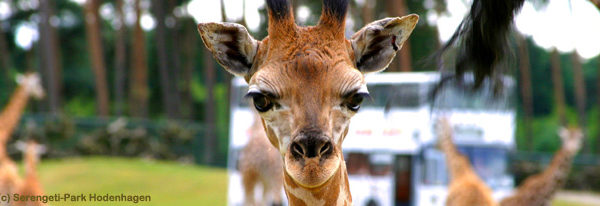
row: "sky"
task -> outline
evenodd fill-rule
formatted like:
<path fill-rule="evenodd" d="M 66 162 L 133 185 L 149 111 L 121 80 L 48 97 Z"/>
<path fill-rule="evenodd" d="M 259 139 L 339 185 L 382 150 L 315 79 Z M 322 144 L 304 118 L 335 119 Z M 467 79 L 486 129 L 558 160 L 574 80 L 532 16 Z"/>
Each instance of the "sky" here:
<path fill-rule="evenodd" d="M 600 52 L 600 12 L 587 0 L 549 0 L 548 4 L 543 6 L 535 5 L 530 1 L 526 1 L 524 6 L 515 19 L 516 28 L 525 35 L 532 37 L 535 43 L 541 47 L 548 50 L 556 48 L 561 52 L 570 52 L 577 50 L 580 56 L 587 59 L 597 56 Z M 446 42 L 456 29 L 463 17 L 467 14 L 470 4 L 470 0 L 447 0 L 449 13 L 438 16 L 433 10 L 427 14 L 429 23 L 438 26 L 441 40 Z M 193 0 L 187 4 L 175 9 L 175 16 L 191 16 L 198 22 L 216 22 L 221 21 L 221 10 L 219 1 Z M 250 30 L 255 31 L 264 19 L 260 20 L 259 8 L 265 7 L 264 0 L 246 0 L 245 11 L 242 3 L 238 0 L 225 0 L 225 9 L 229 21 L 239 20 L 245 13 L 247 24 Z M 16 44 L 28 50 L 32 43 L 38 40 L 36 23 L 24 23 L 17 26 L 17 33 Z M 144 30 L 152 30 L 155 25 L 155 20 L 149 12 L 149 0 L 143 0 L 142 6 L 145 10 L 141 18 L 141 24 Z M 132 0 L 125 0 L 126 24 L 131 25 L 136 20 L 132 9 Z M 100 13 L 103 18 L 114 21 L 114 7 L 102 5 Z M 0 1 L 0 20 L 7 18 L 12 13 L 6 2 Z M 310 9 L 306 7 L 296 8 L 299 15 L 297 19 L 301 22 L 306 21 L 310 14 Z M 63 14 L 60 18 L 56 18 L 56 22 L 66 24 L 65 22 L 76 22 L 73 14 L 69 19 L 68 15 Z M 23 8 L 37 7 L 36 0 L 29 0 L 18 7 Z M 82 5 L 86 0 L 70 0 Z M 362 4 L 365 0 L 355 0 L 358 4 Z M 112 23 L 116 27 L 120 25 Z M 353 25 L 350 21 L 348 25 Z"/>

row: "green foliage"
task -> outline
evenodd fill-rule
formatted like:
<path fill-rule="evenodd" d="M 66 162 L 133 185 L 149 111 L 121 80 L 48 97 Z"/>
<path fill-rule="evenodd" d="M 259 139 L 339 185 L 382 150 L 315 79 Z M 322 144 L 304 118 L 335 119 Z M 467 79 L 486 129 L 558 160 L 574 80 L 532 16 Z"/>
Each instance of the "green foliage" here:
<path fill-rule="evenodd" d="M 65 104 L 65 111 L 66 115 L 87 117 L 96 115 L 95 114 L 95 103 L 94 99 L 90 99 L 89 97 L 78 96 L 76 97 L 70 98 Z"/>
<path fill-rule="evenodd" d="M 196 101 L 200 102 L 204 102 L 206 99 L 207 94 L 205 86 L 202 83 L 199 79 L 201 77 L 196 76 L 192 78 L 191 89 L 192 98 Z"/>

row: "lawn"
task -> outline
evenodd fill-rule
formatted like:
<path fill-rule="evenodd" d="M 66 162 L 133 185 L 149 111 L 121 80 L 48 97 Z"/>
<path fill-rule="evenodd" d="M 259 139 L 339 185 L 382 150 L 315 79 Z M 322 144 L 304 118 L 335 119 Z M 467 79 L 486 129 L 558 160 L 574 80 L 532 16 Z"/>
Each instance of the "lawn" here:
<path fill-rule="evenodd" d="M 205 167 L 179 164 L 171 162 L 153 161 L 138 159 L 110 158 L 101 157 L 94 157 L 90 158 L 79 158 L 56 160 L 44 160 L 38 168 L 39 175 L 47 195 L 70 193 L 74 195 L 82 193 L 86 195 L 93 193 L 101 195 L 108 193 L 118 195 L 122 193 L 126 195 L 150 195 L 152 200 L 148 203 L 138 203 L 137 205 L 225 205 L 227 190 L 227 170 Z M 136 205 L 132 203 L 120 202 L 104 202 L 86 202 L 74 205 Z M 73 202 L 53 202 L 52 205 L 73 205 Z"/>
<path fill-rule="evenodd" d="M 124 202 L 89 202 L 66 202 L 52 202 L 51 205 L 212 205 L 226 205 L 227 183 L 227 173 L 225 169 L 207 167 L 191 165 L 183 165 L 179 163 L 138 159 L 95 157 L 89 158 L 76 158 L 57 160 L 44 160 L 38 168 L 38 172 L 45 191 L 47 195 L 80 194 L 87 195 L 91 193 L 100 195 L 109 194 L 118 195 L 122 193 L 126 195 L 151 195 L 151 201 L 136 204 Z M 556 206 L 590 206 L 591 204 L 577 203 L 571 199 L 557 199 L 552 203 Z"/>

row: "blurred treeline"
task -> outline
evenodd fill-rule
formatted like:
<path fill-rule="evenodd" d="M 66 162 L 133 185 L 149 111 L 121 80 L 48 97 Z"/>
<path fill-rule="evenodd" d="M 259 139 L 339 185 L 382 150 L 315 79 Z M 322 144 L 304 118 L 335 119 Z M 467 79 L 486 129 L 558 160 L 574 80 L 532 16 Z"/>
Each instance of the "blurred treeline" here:
<path fill-rule="evenodd" d="M 149 121 L 163 129 L 167 125 L 197 122 L 203 129 L 193 132 L 194 145 L 203 153 L 194 156 L 196 162 L 224 165 L 227 147 L 229 112 L 229 82 L 231 78 L 214 60 L 203 44 L 197 33 L 196 22 L 186 10 L 190 0 L 0 0 L 11 9 L 11 14 L 0 18 L 0 105 L 6 105 L 15 86 L 14 77 L 17 72 L 36 71 L 41 72 L 48 97 L 29 106 L 29 113 L 74 120 L 97 117 L 106 123 L 99 130 L 107 130 L 109 123 L 120 117 L 127 117 L 136 121 Z M 598 128 L 600 122 L 599 57 L 585 61 L 575 53 L 561 53 L 545 50 L 535 45 L 531 39 L 516 33 L 511 37 L 515 55 L 511 64 L 510 74 L 517 80 L 518 108 L 518 150 L 553 152 L 560 146 L 560 140 L 556 135 L 557 125 L 578 124 L 587 127 L 588 140 L 584 153 L 600 153 L 600 132 Z M 408 43 L 404 46 L 386 72 L 411 71 L 434 71 L 434 64 L 428 64 L 427 59 L 441 44 L 436 26 L 427 19 L 431 14 L 442 15 L 447 12 L 445 0 L 352 0 L 348 19 L 348 35 L 359 29 L 366 23 L 389 16 L 399 16 L 411 13 L 418 13 L 421 19 Z M 321 1 L 293 0 L 296 12 L 302 7 L 310 12 L 303 25 L 315 24 L 320 14 Z M 23 25 L 32 26 L 38 33 L 39 39 L 27 48 L 16 45 L 16 30 Z M 260 12 L 260 27 L 252 35 L 261 40 L 266 34 L 266 12 L 264 6 Z M 141 26 L 142 15 L 151 15 L 156 23 L 152 30 L 144 30 Z M 232 19 L 227 17 L 228 12 L 223 9 L 221 20 L 245 24 L 246 18 Z M 245 3 L 245 1 L 221 1 L 221 5 L 228 3 Z M 48 125 L 60 121 L 45 121 Z"/>

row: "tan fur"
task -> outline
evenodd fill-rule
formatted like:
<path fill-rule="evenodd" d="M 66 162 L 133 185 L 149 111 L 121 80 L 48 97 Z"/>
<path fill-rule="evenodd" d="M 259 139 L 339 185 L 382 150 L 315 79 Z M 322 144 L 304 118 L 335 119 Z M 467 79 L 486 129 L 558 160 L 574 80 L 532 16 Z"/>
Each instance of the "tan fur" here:
<path fill-rule="evenodd" d="M 250 138 L 248 143 L 241 152 L 238 164 L 242 177 L 242 182 L 244 189 L 245 197 L 244 201 L 246 205 L 270 205 L 271 203 L 275 205 L 282 205 L 281 192 L 283 185 L 283 175 L 281 158 L 276 148 L 272 146 L 268 140 L 263 128 L 260 118 L 256 115 L 255 121 L 253 125 L 249 130 Z M 263 188 L 263 197 L 261 201 L 254 200 L 255 186 L 261 184 Z"/>
<path fill-rule="evenodd" d="M 271 144 L 277 148 L 283 160 L 284 186 L 290 205 L 351 205 L 352 203 L 341 145 L 346 135 L 351 117 L 357 112 L 348 107 L 349 100 L 360 92 L 366 93 L 366 84 L 363 73 L 381 71 L 386 67 L 417 24 L 418 16 L 413 14 L 403 17 L 388 18 L 374 22 L 348 40 L 344 36 L 344 13 L 335 14 L 336 8 L 325 9 L 317 26 L 299 27 L 294 22 L 293 12 L 287 7 L 282 7 L 290 11 L 273 11 L 269 8 L 268 37 L 260 41 L 253 39 L 243 26 L 230 23 L 205 23 L 197 25 L 199 32 L 205 44 L 222 66 L 231 73 L 245 78 L 249 85 L 249 90 L 275 103 L 272 107 L 260 113 L 264 128 Z"/>
<path fill-rule="evenodd" d="M 36 73 L 31 73 L 24 75 L 19 75 L 17 78 L 18 87 L 13 93 L 8 104 L 4 109 L 0 115 L 0 194 L 12 194 L 16 193 L 18 189 L 22 187 L 23 181 L 18 173 L 18 169 L 15 163 L 11 160 L 6 151 L 7 143 L 19 122 L 30 97 L 34 97 L 39 98 L 43 97 L 43 91 L 40 84 L 39 79 Z"/>
<path fill-rule="evenodd" d="M 7 157 L 4 151 L 1 151 L 3 157 L 0 160 L 0 194 L 14 194 L 18 192 L 19 188 L 21 188 L 23 183 L 22 179 L 19 175 L 17 166 L 11 159 Z M 4 201 L 1 205 L 8 205 Z M 3 150 L 5 147 L 0 145 Z"/>
<path fill-rule="evenodd" d="M 491 190 L 477 175 L 473 170 L 471 165 L 466 157 L 458 151 L 452 140 L 452 135 L 453 131 L 449 123 L 446 119 L 441 119 L 437 126 L 439 146 L 446 156 L 446 160 L 447 166 L 450 172 L 450 182 L 448 190 L 448 196 L 446 202 L 446 206 L 493 206 L 498 204 L 493 199 Z"/>
<path fill-rule="evenodd" d="M 563 142 L 562 148 L 557 152 L 549 166 L 541 173 L 527 178 L 518 188 L 513 195 L 502 200 L 500 205 L 505 206 L 538 206 L 549 205 L 554 195 L 564 184 L 568 176 L 571 166 L 572 159 L 580 148 L 583 135 L 579 128 L 573 128 L 569 129 L 561 129 L 559 135 Z"/>
<path fill-rule="evenodd" d="M 43 189 L 38 179 L 38 176 L 36 171 L 40 156 L 40 152 L 39 145 L 33 141 L 29 141 L 26 145 L 24 153 L 25 169 L 25 179 L 21 187 L 19 188 L 18 193 L 21 195 L 33 196 L 37 196 L 44 195 Z M 15 205 L 32 206 L 40 206 L 45 204 L 39 201 L 22 201 Z"/>

